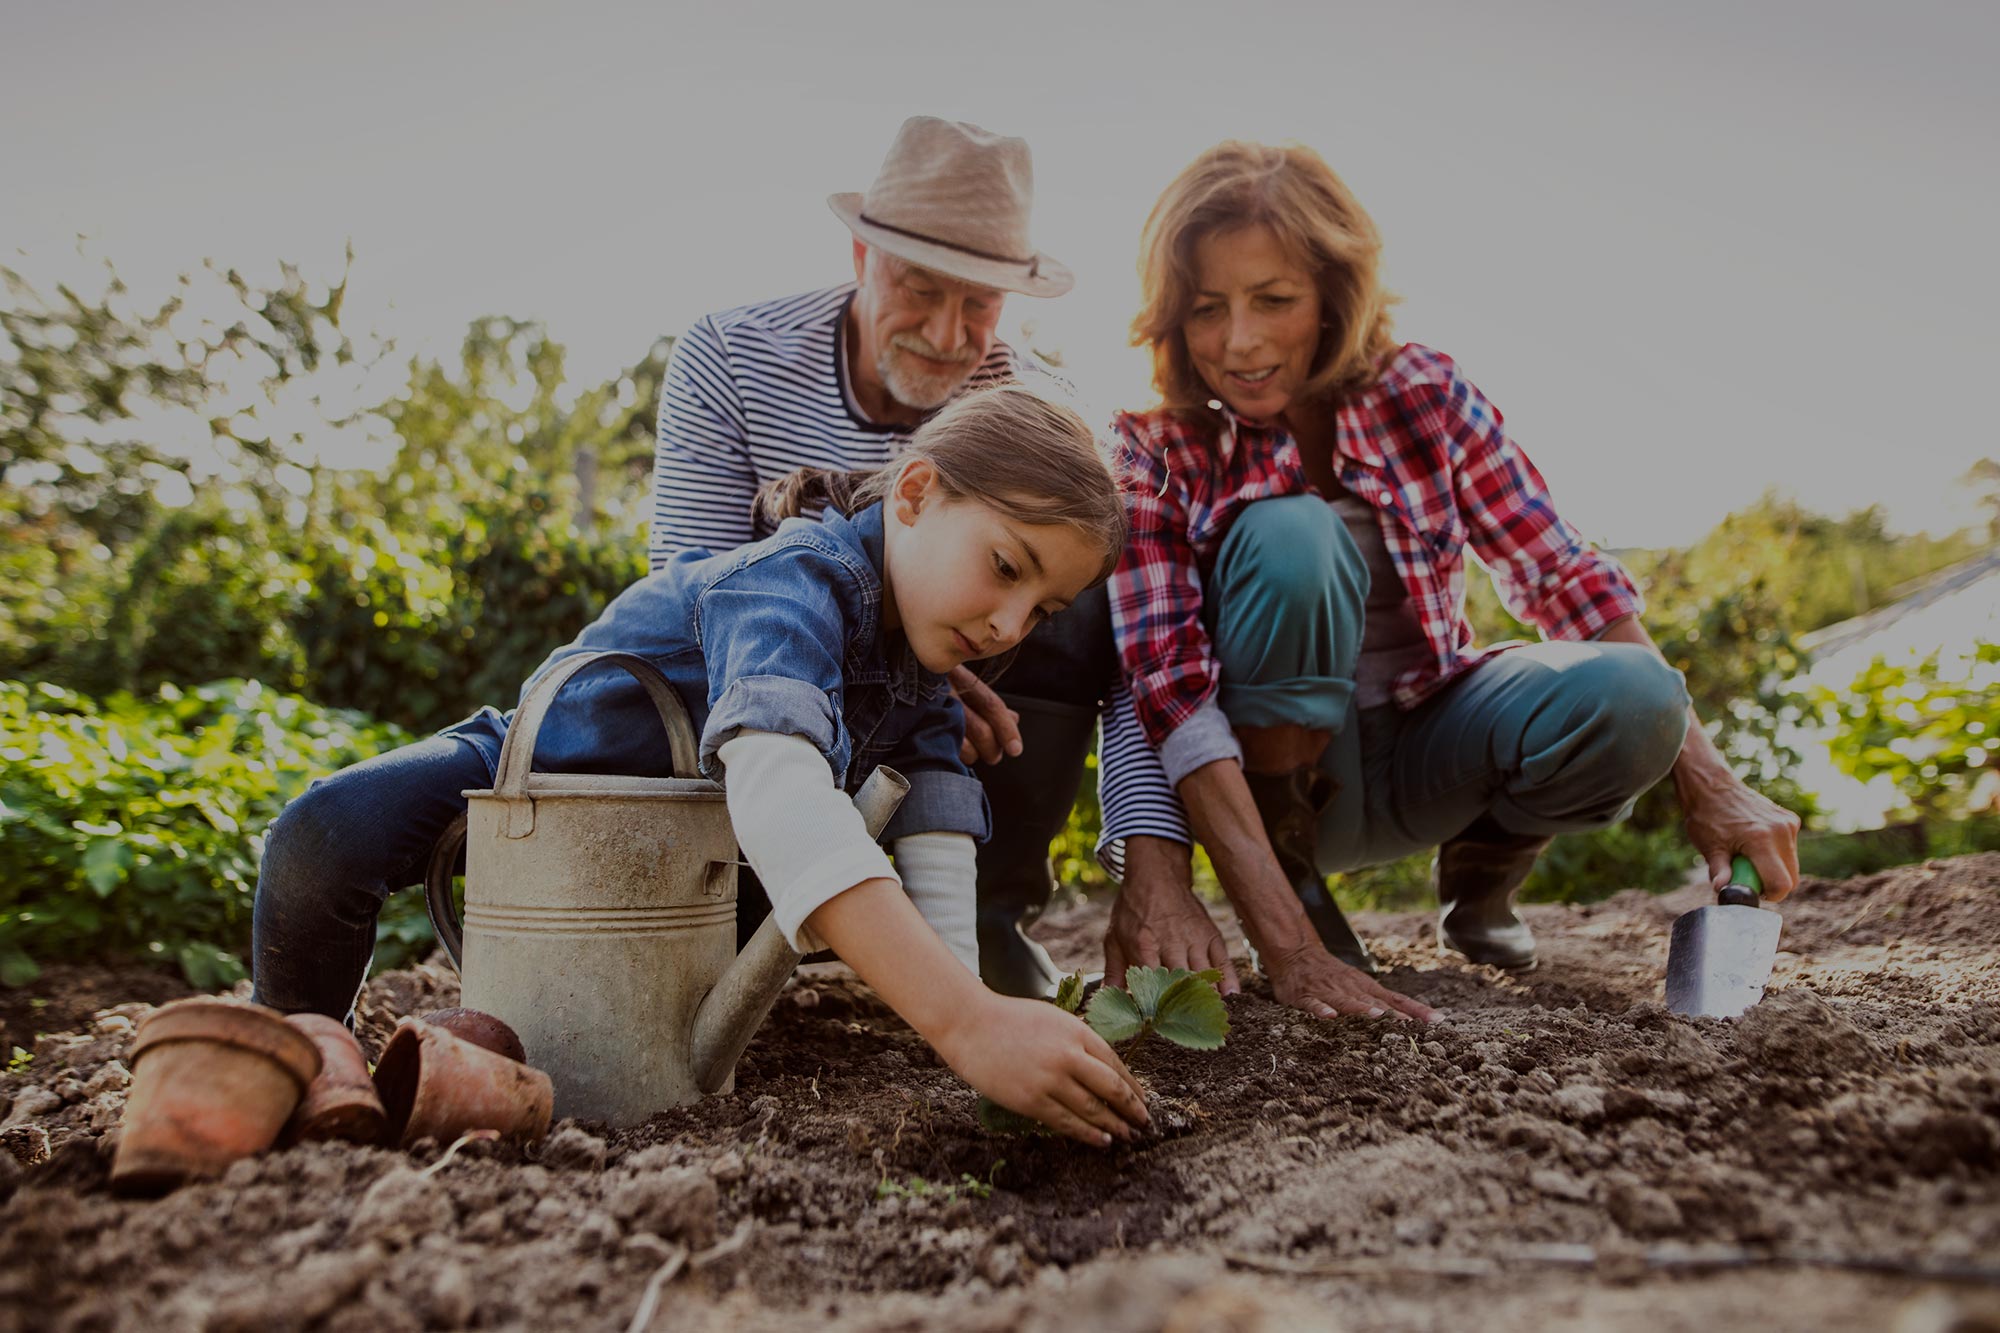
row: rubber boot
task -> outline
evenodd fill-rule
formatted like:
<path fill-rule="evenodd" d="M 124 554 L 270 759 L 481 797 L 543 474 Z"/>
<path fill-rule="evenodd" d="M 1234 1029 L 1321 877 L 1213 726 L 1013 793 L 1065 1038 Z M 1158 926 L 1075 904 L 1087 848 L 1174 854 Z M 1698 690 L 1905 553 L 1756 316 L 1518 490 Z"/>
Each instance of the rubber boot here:
<path fill-rule="evenodd" d="M 1048 849 L 1064 828 L 1076 800 L 1096 723 L 1095 708 L 1010 696 L 1002 696 L 1018 713 L 1023 754 L 994 765 L 976 764 L 972 770 L 984 785 L 992 817 L 992 837 L 979 848 L 977 863 L 977 934 L 982 981 L 1001 994 L 1029 997 L 1049 996 L 1063 975 L 1043 948 L 1024 932 L 1046 909 L 1056 884 Z"/>
<path fill-rule="evenodd" d="M 1317 766 L 1305 766 L 1283 773 L 1249 773 L 1244 775 L 1279 864 L 1326 948 L 1339 960 L 1372 976 L 1378 971 L 1375 962 L 1330 895 L 1318 866 L 1318 825 L 1321 814 L 1337 793 L 1339 784 Z"/>
<path fill-rule="evenodd" d="M 1537 962 L 1534 936 L 1514 910 L 1513 898 L 1550 838 L 1510 833 L 1484 815 L 1461 834 L 1441 846 L 1434 863 L 1433 878 L 1440 906 L 1438 941 L 1441 947 L 1461 953 L 1471 962 L 1514 971 L 1532 970 Z"/>

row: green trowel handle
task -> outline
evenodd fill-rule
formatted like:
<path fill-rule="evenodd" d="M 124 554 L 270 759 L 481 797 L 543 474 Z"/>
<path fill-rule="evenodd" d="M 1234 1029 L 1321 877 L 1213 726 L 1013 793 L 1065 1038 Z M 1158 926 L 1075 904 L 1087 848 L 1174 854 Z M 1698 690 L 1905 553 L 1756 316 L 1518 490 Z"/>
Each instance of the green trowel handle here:
<path fill-rule="evenodd" d="M 1731 882 L 1720 891 L 1718 899 L 1720 905 L 1755 907 L 1760 906 L 1762 885 L 1761 879 L 1750 860 L 1746 856 L 1736 855 L 1732 861 Z"/>

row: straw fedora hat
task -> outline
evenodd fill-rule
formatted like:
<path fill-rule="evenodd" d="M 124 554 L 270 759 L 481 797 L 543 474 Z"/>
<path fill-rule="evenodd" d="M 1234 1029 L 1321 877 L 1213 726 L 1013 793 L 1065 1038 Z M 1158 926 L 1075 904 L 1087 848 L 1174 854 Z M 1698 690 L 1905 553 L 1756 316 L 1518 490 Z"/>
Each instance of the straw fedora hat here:
<path fill-rule="evenodd" d="M 848 192 L 828 196 L 831 209 L 865 244 L 932 271 L 978 285 L 1040 297 L 1054 297 L 1069 291 L 1075 279 L 1067 267 L 1035 249 L 1028 237 L 1033 185 L 1029 146 L 1023 139 L 994 134 L 973 125 L 919 115 L 904 121 L 876 179 L 865 194 Z"/>

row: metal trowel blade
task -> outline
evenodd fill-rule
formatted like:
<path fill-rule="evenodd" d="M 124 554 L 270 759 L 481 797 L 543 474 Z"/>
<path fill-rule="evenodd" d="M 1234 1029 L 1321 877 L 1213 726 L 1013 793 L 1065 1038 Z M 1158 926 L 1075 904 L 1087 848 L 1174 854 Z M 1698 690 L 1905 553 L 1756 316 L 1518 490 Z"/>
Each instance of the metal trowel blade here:
<path fill-rule="evenodd" d="M 1669 1011 L 1688 1016 L 1737 1017 L 1761 999 L 1773 969 L 1783 920 L 1778 913 L 1755 907 L 1712 905 L 1687 912 L 1674 921 L 1666 977 L 1666 1000 Z"/>

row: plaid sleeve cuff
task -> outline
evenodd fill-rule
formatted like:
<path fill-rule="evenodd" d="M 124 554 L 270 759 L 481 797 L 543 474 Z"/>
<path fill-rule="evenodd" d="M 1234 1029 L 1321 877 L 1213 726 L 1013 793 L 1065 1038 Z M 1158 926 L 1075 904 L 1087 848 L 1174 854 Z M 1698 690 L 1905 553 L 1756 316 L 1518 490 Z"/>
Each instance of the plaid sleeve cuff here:
<path fill-rule="evenodd" d="M 1550 639 L 1577 641 L 1594 639 L 1618 619 L 1643 614 L 1644 600 L 1631 577 L 1616 559 L 1587 546 L 1580 553 L 1580 558 L 1561 574 L 1543 600 L 1540 625 Z"/>

